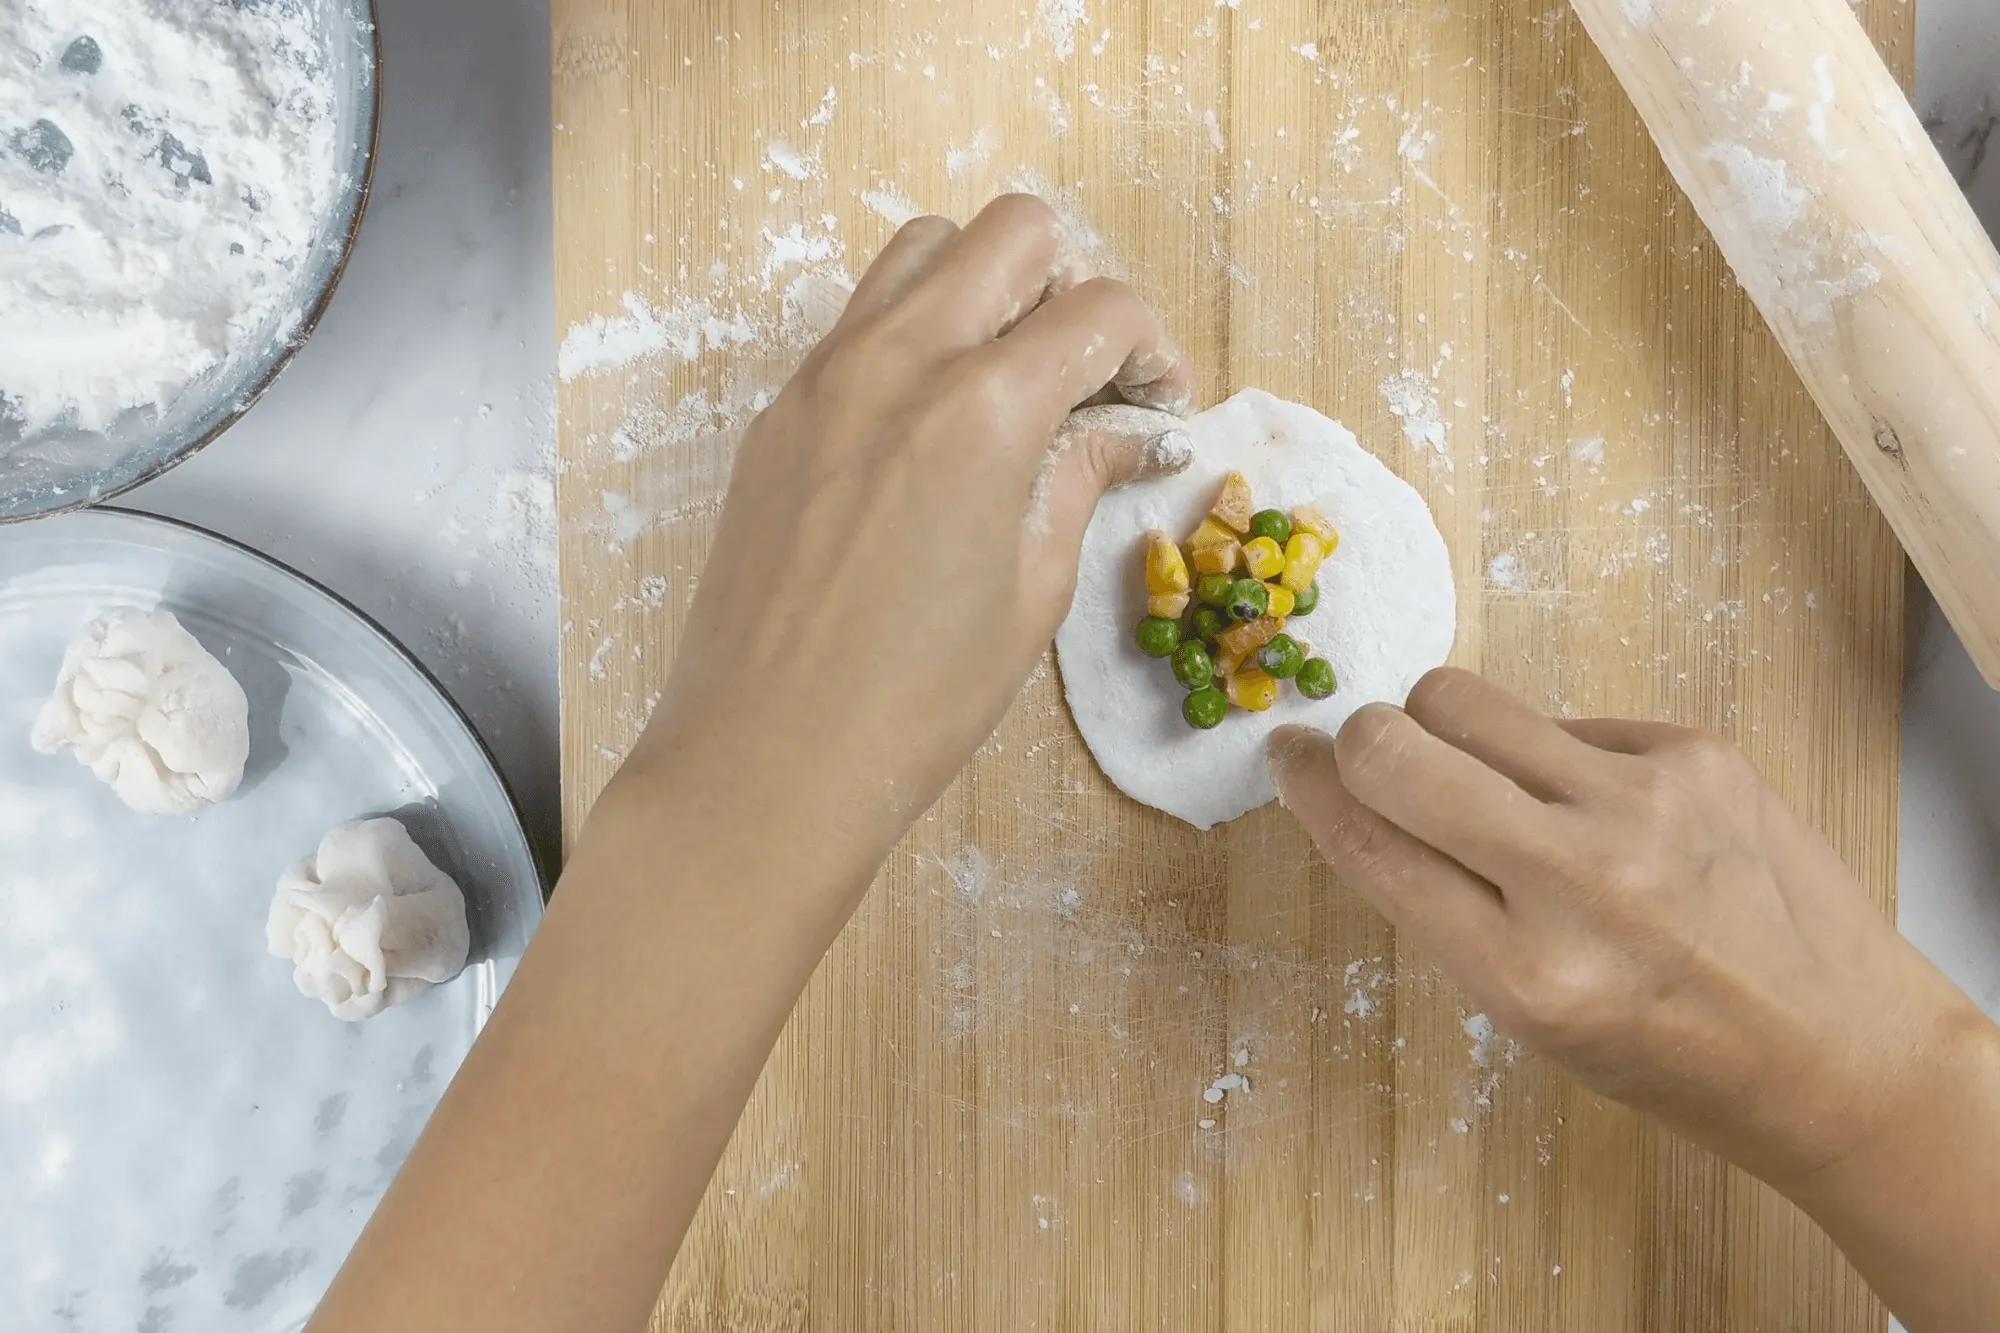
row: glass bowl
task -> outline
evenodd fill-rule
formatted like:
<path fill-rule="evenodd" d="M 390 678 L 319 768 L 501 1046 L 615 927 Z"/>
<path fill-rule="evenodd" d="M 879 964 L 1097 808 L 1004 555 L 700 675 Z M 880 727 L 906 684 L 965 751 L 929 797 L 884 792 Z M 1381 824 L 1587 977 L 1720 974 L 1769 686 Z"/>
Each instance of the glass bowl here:
<path fill-rule="evenodd" d="M 361 223 L 375 160 L 380 104 L 379 78 L 380 52 L 373 0 L 308 0 L 333 78 L 342 175 L 286 302 L 224 362 L 189 384 L 163 411 L 137 409 L 125 412 L 105 433 L 55 426 L 27 436 L 19 422 L 0 415 L 0 524 L 97 504 L 152 479 L 218 436 L 255 403 L 313 331 L 339 280 Z"/>

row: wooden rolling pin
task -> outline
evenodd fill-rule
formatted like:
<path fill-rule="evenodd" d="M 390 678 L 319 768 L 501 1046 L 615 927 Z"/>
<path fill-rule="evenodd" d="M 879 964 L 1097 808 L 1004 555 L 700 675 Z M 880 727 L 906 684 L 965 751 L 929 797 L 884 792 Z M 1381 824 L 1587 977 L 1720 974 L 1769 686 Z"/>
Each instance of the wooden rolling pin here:
<path fill-rule="evenodd" d="M 2000 257 L 1846 0 L 1573 0 L 1574 8 L 1639 110 L 1666 162 L 1760 310 L 1990 685 L 2000 688 Z"/>

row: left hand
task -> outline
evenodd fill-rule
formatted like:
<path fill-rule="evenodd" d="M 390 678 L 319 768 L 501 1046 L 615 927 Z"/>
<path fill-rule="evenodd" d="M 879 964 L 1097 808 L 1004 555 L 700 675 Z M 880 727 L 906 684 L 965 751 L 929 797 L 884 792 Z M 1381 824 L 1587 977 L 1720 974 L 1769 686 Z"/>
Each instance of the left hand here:
<path fill-rule="evenodd" d="M 780 821 L 799 838 L 834 834 L 867 874 L 991 732 L 1069 607 L 1081 537 L 1101 493 L 1139 473 L 1185 467 L 1191 450 L 1166 413 L 1108 408 L 1109 427 L 1059 432 L 1075 407 L 1110 387 L 1130 403 L 1185 412 L 1194 390 L 1190 367 L 1147 307 L 1120 282 L 1081 280 L 1061 261 L 1063 225 L 1040 199 L 1012 195 L 995 201 L 962 230 L 934 216 L 906 224 L 863 277 L 838 323 L 742 441 L 720 526 L 665 695 L 627 773 L 702 774 L 699 785 L 729 776 L 712 818 L 741 818 L 747 795 L 760 837 Z M 702 800 L 681 781 L 675 801 Z"/>
<path fill-rule="evenodd" d="M 1928 1096 L 1920 1071 L 1952 1063 L 1947 1053 L 2000 1035 L 1883 917 L 1829 846 L 1777 797 L 1738 750 L 1707 734 L 1652 722 L 1551 720 L 1477 675 L 1441 668 L 1418 682 L 1403 710 L 1377 704 L 1357 710 L 1335 738 L 1296 727 L 1273 734 L 1272 767 L 1285 801 L 1344 880 L 1432 951 L 1501 1029 L 1524 1039 L 1592 1088 L 1646 1111 L 1787 1191 L 1911 1120 L 1910 1096 Z"/>

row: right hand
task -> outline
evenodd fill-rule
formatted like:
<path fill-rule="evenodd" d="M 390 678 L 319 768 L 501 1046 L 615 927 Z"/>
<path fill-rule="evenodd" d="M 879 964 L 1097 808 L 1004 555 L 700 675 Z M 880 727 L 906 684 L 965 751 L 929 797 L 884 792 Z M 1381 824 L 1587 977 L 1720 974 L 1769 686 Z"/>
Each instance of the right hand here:
<path fill-rule="evenodd" d="M 842 868 L 830 926 L 843 918 L 896 840 L 992 732 L 1069 608 L 1083 533 L 1105 489 L 1187 465 L 1193 453 L 1179 419 L 1193 399 L 1194 371 L 1151 310 L 1123 283 L 1083 277 L 1065 253 L 1065 228 L 1042 200 L 1018 195 L 998 198 L 962 229 L 936 216 L 906 224 L 864 274 L 837 324 L 742 439 L 716 536 L 665 693 L 617 786 L 655 810 L 669 805 L 738 857 L 776 846 L 810 852 L 817 871 Z M 1110 394 L 1128 406 L 1072 415 L 1079 404 Z M 672 802 L 654 800 L 658 781 L 675 785 Z"/>
<path fill-rule="evenodd" d="M 1831 848 L 1789 810 L 1738 751 L 1710 735 L 1658 723 L 1551 720 L 1473 674 L 1444 668 L 1423 678 L 1402 710 L 1377 704 L 1356 712 L 1336 738 L 1295 727 L 1273 736 L 1270 761 L 1283 798 L 1341 877 L 1431 952 L 1501 1029 L 1546 1053 L 1589 1087 L 1646 1111 L 1786 1190 L 1869 1148 L 1879 1129 L 1909 1132 L 1934 1079 L 1973 1043 L 1990 1051 L 2000 1032 L 1881 916 Z"/>

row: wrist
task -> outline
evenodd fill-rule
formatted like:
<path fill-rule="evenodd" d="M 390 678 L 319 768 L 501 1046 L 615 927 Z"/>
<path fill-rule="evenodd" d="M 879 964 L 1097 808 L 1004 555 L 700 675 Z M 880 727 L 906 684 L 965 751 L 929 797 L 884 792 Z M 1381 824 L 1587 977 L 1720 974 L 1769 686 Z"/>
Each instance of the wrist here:
<path fill-rule="evenodd" d="M 1923 1020 L 1905 1026 L 1897 1043 L 1905 1057 L 1849 1071 L 1849 1078 L 1864 1090 L 1849 1098 L 1853 1120 L 1841 1128 L 1839 1150 L 1822 1163 L 1792 1179 L 1772 1179 L 1770 1183 L 1815 1216 L 1867 1207 L 1885 1191 L 1901 1188 L 1960 1157 L 1962 1148 L 1991 1141 L 1993 1124 L 2000 1121 L 2000 1029 L 1939 975 L 1936 1002 Z"/>
<path fill-rule="evenodd" d="M 725 895 L 786 910 L 797 922 L 822 926 L 824 949 L 855 907 L 902 830 L 888 827 L 880 812 L 857 800 L 849 782 L 827 775 L 827 762 L 803 749 L 764 746 L 748 741 L 718 747 L 696 737 L 648 733 L 601 795 L 586 825 L 585 841 L 615 844 L 624 863 L 648 867 L 653 879 L 670 870 L 693 891 Z"/>

